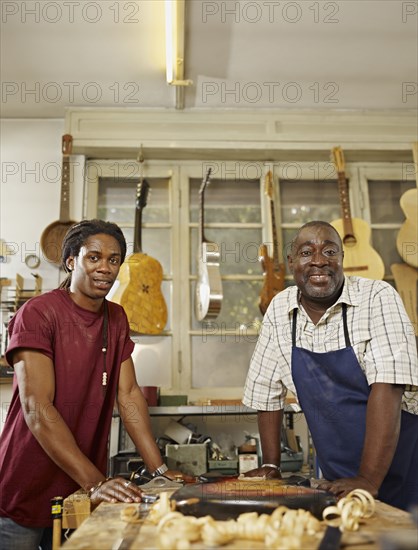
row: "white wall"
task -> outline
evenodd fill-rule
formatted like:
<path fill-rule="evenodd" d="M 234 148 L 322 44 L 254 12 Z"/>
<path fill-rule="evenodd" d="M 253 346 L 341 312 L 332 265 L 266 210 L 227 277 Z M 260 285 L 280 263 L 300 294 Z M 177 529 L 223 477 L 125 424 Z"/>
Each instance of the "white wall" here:
<path fill-rule="evenodd" d="M 43 290 L 55 288 L 63 277 L 59 268 L 45 259 L 40 249 L 40 238 L 47 225 L 59 219 L 62 162 L 61 139 L 64 132 L 64 120 L 7 120 L 0 121 L 1 143 L 0 147 L 1 163 L 1 175 L 0 238 L 7 242 L 15 254 L 8 257 L 7 263 L 0 264 L 1 276 L 14 279 L 18 272 L 31 283 L 31 270 L 24 264 L 26 254 L 37 254 L 41 260 L 40 268 L 35 271 L 44 279 Z M 79 175 L 83 170 L 82 157 L 71 157 L 71 197 L 70 216 L 76 220 L 81 219 L 82 211 L 82 186 L 74 187 L 74 179 L 80 180 Z"/>
<path fill-rule="evenodd" d="M 56 288 L 63 277 L 62 270 L 45 260 L 40 249 L 40 237 L 46 226 L 59 218 L 62 156 L 61 139 L 64 132 L 64 120 L 16 120 L 9 119 L 0 121 L 0 155 L 1 173 L 0 196 L 0 237 L 15 253 L 7 257 L 7 261 L 0 264 L 0 276 L 11 280 L 13 289 L 17 272 L 25 278 L 25 286 L 30 289 L 34 287 L 34 279 L 30 272 L 38 273 L 43 279 L 43 290 Z M 78 190 L 72 187 L 70 215 L 77 220 L 82 218 L 82 186 L 78 184 Z M 11 395 L 11 383 L 0 385 L 1 430 L 4 424 L 5 414 Z M 82 172 L 82 157 L 71 157 L 71 164 L 73 168 L 71 184 L 75 178 L 79 181 Z M 33 271 L 24 264 L 26 254 L 37 254 L 41 260 L 39 268 Z M 3 322 L 9 316 L 3 312 Z"/>

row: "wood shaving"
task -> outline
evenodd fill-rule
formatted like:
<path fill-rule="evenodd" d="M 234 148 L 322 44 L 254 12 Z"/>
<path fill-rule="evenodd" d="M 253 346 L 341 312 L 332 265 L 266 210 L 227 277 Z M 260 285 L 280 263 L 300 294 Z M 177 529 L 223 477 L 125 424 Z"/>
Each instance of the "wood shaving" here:
<path fill-rule="evenodd" d="M 348 494 L 347 496 L 340 499 L 336 505 L 327 507 L 323 512 L 323 518 L 329 525 L 331 518 L 340 517 L 340 523 L 339 527 L 341 531 L 358 531 L 361 519 L 365 518 L 369 518 L 374 514 L 376 506 L 375 499 L 369 492 L 362 489 L 355 489 Z"/>
<path fill-rule="evenodd" d="M 139 505 L 135 505 L 133 504 L 127 506 L 122 509 L 120 516 L 122 520 L 128 523 L 142 523 L 144 519 L 141 519 L 140 509 Z"/>
<path fill-rule="evenodd" d="M 240 514 L 236 520 L 217 521 L 210 516 L 199 518 L 184 515 L 176 510 L 161 514 L 166 507 L 162 505 L 153 516 L 153 521 L 160 517 L 157 528 L 160 548 L 165 550 L 188 550 L 193 542 L 201 542 L 208 547 L 217 547 L 227 544 L 236 539 L 262 542 L 266 548 L 279 550 L 284 549 L 291 550 L 301 548 L 303 536 L 316 534 L 322 529 L 321 524 L 309 511 L 299 509 L 293 510 L 281 505 L 270 515 L 253 512 Z"/>

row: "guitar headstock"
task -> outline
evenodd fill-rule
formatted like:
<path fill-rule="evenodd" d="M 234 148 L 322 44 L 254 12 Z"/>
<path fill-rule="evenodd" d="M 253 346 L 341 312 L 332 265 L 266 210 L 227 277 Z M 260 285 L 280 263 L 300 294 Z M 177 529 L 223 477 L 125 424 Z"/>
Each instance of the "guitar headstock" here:
<path fill-rule="evenodd" d="M 265 178 L 265 193 L 269 198 L 272 202 L 273 198 L 273 175 L 271 170 L 269 170 L 266 175 Z"/>
<path fill-rule="evenodd" d="M 344 154 L 342 149 L 339 145 L 338 147 L 334 147 L 332 150 L 333 160 L 335 164 L 338 173 L 339 172 L 340 173 L 345 171 L 345 165 Z"/>
<path fill-rule="evenodd" d="M 72 143 L 73 139 L 71 134 L 66 134 L 62 136 L 62 154 L 67 156 L 72 154 Z"/>
<path fill-rule="evenodd" d="M 136 204 L 136 208 L 141 210 L 146 207 L 150 185 L 146 179 L 144 179 L 138 183 L 137 188 Z"/>
<path fill-rule="evenodd" d="M 204 177 L 199 190 L 199 194 L 203 194 L 206 187 L 209 183 L 210 181 L 210 177 L 212 169 L 213 168 L 209 167 L 205 176 L 206 177 Z"/>

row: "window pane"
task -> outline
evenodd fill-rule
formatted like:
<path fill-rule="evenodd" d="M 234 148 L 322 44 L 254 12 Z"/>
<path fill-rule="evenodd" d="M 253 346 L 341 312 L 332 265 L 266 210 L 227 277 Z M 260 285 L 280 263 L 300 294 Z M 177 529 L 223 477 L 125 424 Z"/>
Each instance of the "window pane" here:
<path fill-rule="evenodd" d="M 221 275 L 240 274 L 253 275 L 258 276 L 262 275 L 262 270 L 258 259 L 259 255 L 259 248 L 262 238 L 261 229 L 229 228 L 223 228 L 217 229 L 213 228 L 205 231 L 205 236 L 207 240 L 217 243 L 219 248 L 220 269 Z M 201 260 L 200 255 L 200 250 L 198 246 L 198 230 L 194 227 L 191 231 L 191 251 L 190 256 L 191 264 L 190 269 L 192 274 L 196 275 L 196 268 L 197 262 Z M 202 257 L 202 262 L 206 259 Z"/>
<path fill-rule="evenodd" d="M 221 307 L 221 311 L 217 318 L 212 321 L 210 327 L 204 326 L 208 323 L 199 323 L 194 316 L 194 301 L 195 283 L 191 284 L 192 324 L 192 329 L 199 329 L 211 331 L 230 330 L 242 331 L 257 330 L 262 320 L 262 316 L 259 309 L 258 302 L 262 285 L 262 281 L 223 281 L 223 298 Z"/>
<path fill-rule="evenodd" d="M 204 192 L 204 217 L 205 223 L 234 223 L 238 222 L 245 223 L 260 223 L 261 218 L 259 180 L 246 180 L 242 181 L 230 180 L 217 180 L 215 179 L 210 181 Z M 195 223 L 199 221 L 200 203 L 200 199 L 199 190 L 201 186 L 201 181 L 194 178 L 190 180 L 190 221 Z"/>
<path fill-rule="evenodd" d="M 371 212 L 371 217 L 372 223 L 397 223 L 401 224 L 405 219 L 405 215 L 400 206 L 399 201 L 402 194 L 407 190 L 415 187 L 414 182 L 406 181 L 385 181 L 369 180 L 368 184 L 370 203 L 372 205 Z M 373 243 L 375 243 L 375 233 L 373 233 Z"/>
<path fill-rule="evenodd" d="M 144 386 L 171 387 L 172 338 L 168 336 L 141 336 L 136 338 L 136 344 L 132 355 L 135 367 L 136 377 L 139 385 Z"/>
<path fill-rule="evenodd" d="M 396 240 L 398 232 L 398 229 L 389 229 L 372 230 L 372 235 L 373 247 L 381 257 L 385 265 L 385 277 L 391 277 L 390 265 L 394 263 L 402 263 L 403 261 L 399 255 L 396 246 Z"/>
<path fill-rule="evenodd" d="M 98 208 L 98 217 L 121 224 L 134 224 L 137 195 L 137 185 L 140 179 L 133 179 L 125 180 L 113 178 L 99 178 L 99 185 Z M 143 209 L 142 214 L 142 222 L 145 223 L 149 222 L 166 223 L 170 221 L 169 209 L 168 180 L 160 178 L 145 178 L 150 186 L 146 199 L 146 205 Z"/>
<path fill-rule="evenodd" d="M 332 221 L 341 217 L 341 213 L 338 190 L 338 185 L 336 181 L 327 180 L 323 181 L 311 180 L 302 180 L 296 181 L 280 180 L 280 199 L 282 223 L 294 223 L 299 226 L 309 221 L 316 220 Z"/>
<path fill-rule="evenodd" d="M 254 335 L 244 335 L 228 336 L 222 335 L 221 330 L 216 335 L 209 335 L 192 336 L 192 384 L 193 388 L 209 387 L 243 387 L 248 369 L 250 360 L 254 349 L 257 337 Z"/>

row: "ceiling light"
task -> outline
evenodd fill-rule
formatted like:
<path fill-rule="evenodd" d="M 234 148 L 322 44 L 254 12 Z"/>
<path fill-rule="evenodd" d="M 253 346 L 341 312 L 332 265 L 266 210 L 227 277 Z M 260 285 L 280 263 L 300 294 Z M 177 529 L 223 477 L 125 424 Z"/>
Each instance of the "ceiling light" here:
<path fill-rule="evenodd" d="M 184 53 L 185 31 L 185 0 L 165 0 L 166 34 L 166 78 L 168 84 L 176 86 L 188 86 L 194 83 L 190 80 L 184 80 Z"/>

